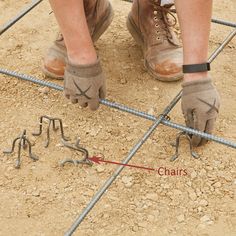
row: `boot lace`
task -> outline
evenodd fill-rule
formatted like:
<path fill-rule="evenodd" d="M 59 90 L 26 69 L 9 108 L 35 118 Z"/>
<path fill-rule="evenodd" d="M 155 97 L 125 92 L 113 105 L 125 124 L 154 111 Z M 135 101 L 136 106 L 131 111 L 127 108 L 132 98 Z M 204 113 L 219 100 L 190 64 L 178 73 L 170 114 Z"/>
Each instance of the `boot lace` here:
<path fill-rule="evenodd" d="M 159 1 L 160 0 L 154 0 L 153 5 L 154 3 L 154 17 L 153 19 L 155 23 L 156 33 L 156 40 L 159 41 L 162 39 L 167 39 L 172 37 L 171 33 L 169 28 L 175 26 L 177 22 L 177 20 L 174 14 L 172 14 L 176 11 L 170 9 L 170 7 L 162 6 L 160 6 Z M 169 20 L 169 17 L 173 18 L 171 19 L 173 20 Z"/>

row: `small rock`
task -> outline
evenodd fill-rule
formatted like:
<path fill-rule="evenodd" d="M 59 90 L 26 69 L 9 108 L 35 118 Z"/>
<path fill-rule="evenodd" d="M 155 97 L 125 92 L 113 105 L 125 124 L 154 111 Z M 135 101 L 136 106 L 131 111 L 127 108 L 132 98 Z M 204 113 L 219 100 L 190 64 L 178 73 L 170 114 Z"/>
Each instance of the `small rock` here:
<path fill-rule="evenodd" d="M 174 196 L 178 195 L 182 195 L 182 191 L 178 190 L 179 189 L 175 189 L 173 190 L 173 194 Z"/>
<path fill-rule="evenodd" d="M 206 223 L 211 221 L 211 219 L 208 215 L 204 215 L 204 216 L 200 218 L 200 220 L 202 223 Z"/>
<path fill-rule="evenodd" d="M 7 167 L 7 171 L 9 172 L 14 170 L 16 169 L 12 166 L 8 166 L 10 167 Z"/>
<path fill-rule="evenodd" d="M 197 177 L 197 175 L 196 171 L 193 171 L 190 176 L 191 176 L 192 180 L 193 179 Z"/>
<path fill-rule="evenodd" d="M 133 183 L 131 182 L 127 183 L 125 185 L 126 188 L 129 188 L 133 186 Z"/>
<path fill-rule="evenodd" d="M 198 212 L 202 212 L 202 210 L 203 210 L 201 206 L 200 206 L 197 208 Z"/>
<path fill-rule="evenodd" d="M 184 222 L 185 218 L 186 217 L 182 214 L 178 216 L 177 217 L 177 221 L 180 223 Z"/>
<path fill-rule="evenodd" d="M 161 186 L 165 189 L 169 189 L 170 187 L 170 185 L 169 184 L 165 184 Z"/>
<path fill-rule="evenodd" d="M 199 203 L 200 206 L 208 206 L 208 201 L 204 199 L 202 199 Z"/>
<path fill-rule="evenodd" d="M 159 88 L 158 87 L 154 87 L 153 90 L 155 91 L 159 91 Z"/>
<path fill-rule="evenodd" d="M 199 174 L 201 175 L 199 176 L 205 176 L 206 174 L 206 170 L 205 169 L 201 169 Z"/>
<path fill-rule="evenodd" d="M 212 185 L 216 188 L 219 188 L 223 185 L 219 182 L 216 182 L 216 183 Z"/>
<path fill-rule="evenodd" d="M 127 79 L 124 77 L 123 76 L 120 80 L 121 85 L 122 84 L 126 84 L 127 83 Z"/>
<path fill-rule="evenodd" d="M 122 84 L 126 84 L 127 82 L 126 74 L 124 73 L 120 73 L 120 77 L 119 75 L 120 79 L 120 83 Z"/>
<path fill-rule="evenodd" d="M 197 197 L 200 197 L 202 195 L 202 191 L 198 188 L 196 188 L 196 193 Z"/>
<path fill-rule="evenodd" d="M 191 187 L 192 186 L 192 182 L 188 181 L 187 180 L 186 185 L 187 185 Z"/>
<path fill-rule="evenodd" d="M 232 182 L 233 179 L 232 178 L 230 175 L 230 174 L 225 173 L 223 177 L 227 182 Z"/>
<path fill-rule="evenodd" d="M 90 135 L 92 136 L 96 136 L 99 132 L 99 130 L 93 129 L 91 129 Z"/>
<path fill-rule="evenodd" d="M 189 198 L 193 201 L 195 201 L 197 198 L 197 196 L 195 192 L 192 192 L 189 194 Z"/>
<path fill-rule="evenodd" d="M 103 167 L 105 166 L 99 165 L 95 167 L 97 168 L 96 169 L 98 173 L 100 173 L 104 172 L 105 168 Z"/>
<path fill-rule="evenodd" d="M 148 215 L 148 217 L 147 218 L 149 222 L 153 222 L 155 219 L 156 218 L 152 215 Z"/>
<path fill-rule="evenodd" d="M 146 186 L 147 185 L 152 186 L 152 182 L 147 179 L 145 179 Z M 235 179 L 235 183 L 236 185 L 236 181 Z"/>
<path fill-rule="evenodd" d="M 134 232 L 138 232 L 139 230 L 138 225 L 137 227 L 136 225 L 132 227 L 132 231 Z"/>
<path fill-rule="evenodd" d="M 149 116 L 150 115 L 154 115 L 154 108 L 150 108 L 148 111 Z"/>
<path fill-rule="evenodd" d="M 206 166 L 206 168 L 205 166 L 206 170 L 211 171 L 213 170 L 213 167 L 211 166 Z"/>
<path fill-rule="evenodd" d="M 158 199 L 158 195 L 155 193 L 149 193 L 146 195 L 146 199 L 150 200 L 155 201 Z"/>
<path fill-rule="evenodd" d="M 197 228 L 198 229 L 202 230 L 206 228 L 206 225 L 201 223 L 201 224 L 198 225 Z"/>
<path fill-rule="evenodd" d="M 37 190 L 33 192 L 32 193 L 33 196 L 38 197 L 40 196 L 40 192 Z"/>
<path fill-rule="evenodd" d="M 59 143 L 55 145 L 57 146 L 55 147 L 61 147 L 65 146 L 61 143 Z"/>
<path fill-rule="evenodd" d="M 36 143 L 36 139 L 38 139 L 34 136 L 31 136 L 29 140 L 32 146 L 34 146 Z"/>
<path fill-rule="evenodd" d="M 214 224 L 214 222 L 212 221 L 208 221 L 207 224 L 210 225 Z"/>
<path fill-rule="evenodd" d="M 139 223 L 138 221 L 138 226 L 142 228 L 148 228 L 149 224 L 149 222 L 145 221 L 140 221 Z"/>
<path fill-rule="evenodd" d="M 41 87 L 37 90 L 41 93 L 47 95 L 49 92 L 51 90 L 47 87 Z"/>
<path fill-rule="evenodd" d="M 160 211 L 159 210 L 155 210 L 150 213 L 156 218 L 158 218 L 160 215 Z"/>
<path fill-rule="evenodd" d="M 133 184 L 133 177 L 129 176 L 123 176 L 122 179 L 123 184 L 124 182 L 125 187 L 130 188 Z"/>
<path fill-rule="evenodd" d="M 130 142 L 131 141 L 133 140 L 133 137 L 129 136 L 125 139 Z"/>

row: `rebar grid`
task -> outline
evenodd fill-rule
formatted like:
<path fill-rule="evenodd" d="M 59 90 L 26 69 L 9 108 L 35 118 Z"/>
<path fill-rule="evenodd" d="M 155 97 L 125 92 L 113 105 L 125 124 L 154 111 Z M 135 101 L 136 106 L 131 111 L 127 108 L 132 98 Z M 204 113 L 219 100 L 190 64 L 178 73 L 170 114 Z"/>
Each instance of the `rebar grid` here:
<path fill-rule="evenodd" d="M 164 117 L 161 121 L 162 124 L 178 130 L 180 130 L 193 135 L 199 136 L 208 140 L 216 142 L 227 146 L 236 149 L 236 143 L 232 141 L 229 141 L 217 136 L 200 131 L 175 123 Z M 22 74 L 12 71 L 5 69 L 0 68 L 0 74 L 4 74 L 10 76 L 30 82 L 37 84 L 41 86 L 45 86 L 59 91 L 63 91 L 63 87 L 57 84 L 47 81 L 40 80 L 34 77 L 28 75 Z M 100 99 L 100 104 L 128 113 L 132 114 L 136 116 L 144 118 L 155 122 L 159 118 L 144 112 L 140 111 L 126 106 L 115 102 L 112 102 L 106 99 Z"/>
<path fill-rule="evenodd" d="M 69 230 L 65 233 L 65 236 L 69 236 L 73 234 L 73 233 L 86 216 L 99 200 L 121 172 L 124 168 L 126 166 L 122 165 L 117 168 L 113 174 L 105 183 L 95 195 L 87 206 L 76 220 Z M 128 164 L 129 162 L 132 158 L 147 140 L 159 125 L 166 115 L 171 111 L 181 98 L 182 92 L 181 92 L 177 94 L 177 95 L 165 109 L 161 115 L 160 116 L 148 130 L 138 142 L 131 150 L 127 157 L 122 161 L 122 164 Z"/>
<path fill-rule="evenodd" d="M 180 99 L 182 94 L 181 90 L 177 95 L 172 101 L 166 108 L 162 114 L 157 118 L 144 112 L 139 111 L 125 106 L 117 103 L 114 103 L 104 99 L 100 100 L 100 103 L 106 106 L 121 110 L 146 119 L 154 121 L 154 123 L 148 130 L 144 135 L 138 142 L 131 150 L 127 157 L 123 160 L 122 164 L 127 164 L 155 130 L 161 123 L 167 126 L 177 129 L 181 130 L 187 133 L 196 135 L 206 139 L 214 141 L 225 145 L 229 147 L 236 148 L 236 143 L 229 141 L 225 140 L 222 138 L 183 126 L 172 122 L 165 118 L 167 115 L 178 102 Z M 82 221 L 103 195 L 109 187 L 121 172 L 124 168 L 124 166 L 119 166 L 116 170 L 112 176 L 108 179 L 102 187 L 95 195 L 90 202 L 65 235 L 66 236 L 72 235 Z M 35 78 L 31 76 L 20 74 L 16 72 L 5 69 L 0 68 L 0 73 L 17 78 L 38 84 L 38 85 L 45 86 L 61 91 L 63 91 L 63 87 L 59 85 L 46 81 L 42 81 Z M 13 25 L 20 19 L 29 12 L 43 0 L 37 0 L 39 1 L 32 2 L 24 11 L 4 25 L 0 30 L 0 36 L 8 29 Z M 215 51 L 211 56 L 208 61 L 211 62 L 215 59 L 229 42 L 233 39 L 236 34 L 236 29 L 230 33 L 220 46 Z M 212 18 L 212 22 L 219 24 L 236 28 L 236 23 L 229 22 L 221 20 L 213 19 Z"/>

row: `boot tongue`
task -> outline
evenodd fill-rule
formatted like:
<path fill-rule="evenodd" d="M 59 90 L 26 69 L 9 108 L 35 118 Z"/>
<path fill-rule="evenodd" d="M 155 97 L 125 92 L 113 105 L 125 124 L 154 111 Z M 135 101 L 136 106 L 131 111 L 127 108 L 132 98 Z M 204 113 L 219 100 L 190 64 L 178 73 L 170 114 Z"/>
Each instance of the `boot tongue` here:
<path fill-rule="evenodd" d="M 152 37 L 150 37 L 150 39 L 149 44 L 154 46 L 157 45 L 161 44 L 165 44 L 165 48 L 170 43 L 176 46 L 180 46 L 179 40 L 173 30 L 173 26 L 177 23 L 176 17 L 172 14 L 171 8 L 173 4 L 166 5 L 164 6 L 160 6 L 160 1 L 154 1 L 153 4 L 153 14 L 154 16 L 152 20 L 153 22 L 154 28 L 152 34 L 151 32 Z M 172 18 L 169 17 L 171 16 Z"/>

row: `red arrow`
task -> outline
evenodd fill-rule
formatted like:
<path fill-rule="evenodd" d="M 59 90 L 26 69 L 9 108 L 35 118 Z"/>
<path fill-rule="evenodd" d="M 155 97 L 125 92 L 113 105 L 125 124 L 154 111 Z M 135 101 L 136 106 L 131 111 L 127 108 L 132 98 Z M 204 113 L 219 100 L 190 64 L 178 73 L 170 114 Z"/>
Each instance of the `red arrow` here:
<path fill-rule="evenodd" d="M 145 167 L 133 165 L 125 164 L 117 162 L 103 160 L 101 157 L 92 156 L 94 157 L 87 158 L 91 161 L 97 164 L 106 163 L 112 164 L 125 166 L 130 167 L 136 168 L 143 169 L 151 171 L 156 171 L 156 169 L 152 168 Z"/>

